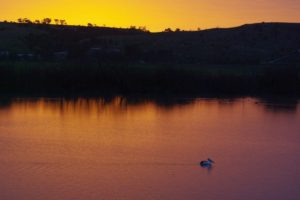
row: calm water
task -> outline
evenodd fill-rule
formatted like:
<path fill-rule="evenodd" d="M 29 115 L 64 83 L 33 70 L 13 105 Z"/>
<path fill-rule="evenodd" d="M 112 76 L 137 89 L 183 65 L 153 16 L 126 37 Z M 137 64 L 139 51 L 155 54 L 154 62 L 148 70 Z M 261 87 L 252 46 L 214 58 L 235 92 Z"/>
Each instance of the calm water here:
<path fill-rule="evenodd" d="M 186 200 L 202 199 L 212 200 L 300 200 L 300 107 L 296 99 L 287 102 L 262 100 L 249 98 L 237 99 L 175 99 L 151 101 L 118 98 L 106 99 L 77 99 L 73 100 L 55 99 L 23 99 L 1 100 L 0 111 L 0 200 L 98 200 L 102 199 L 131 200 Z M 216 161 L 214 168 L 209 171 L 200 167 L 198 162 L 209 157 Z"/>

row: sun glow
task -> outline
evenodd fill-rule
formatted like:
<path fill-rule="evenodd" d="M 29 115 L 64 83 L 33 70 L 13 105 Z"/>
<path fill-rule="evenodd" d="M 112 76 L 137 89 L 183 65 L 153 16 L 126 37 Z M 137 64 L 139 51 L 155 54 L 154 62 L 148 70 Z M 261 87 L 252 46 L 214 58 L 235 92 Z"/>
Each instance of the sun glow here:
<path fill-rule="evenodd" d="M 132 25 L 139 26 L 144 26 L 153 31 L 159 31 L 168 27 L 175 28 L 179 28 L 187 30 L 191 29 L 216 27 L 218 26 L 223 27 L 234 26 L 246 23 L 269 21 L 274 21 L 299 22 L 300 16 L 300 2 L 289 0 L 279 0 L 275 1 L 263 0 L 254 0 L 250 1 L 240 0 L 230 0 L 226 1 L 222 0 L 163 0 L 165 1 L 157 0 L 113 0 L 109 1 L 99 0 L 60 0 L 46 1 L 30 0 L 26 1 L 16 0 L 0 0 L 1 9 L 0 20 L 15 20 L 20 17 L 26 17 L 32 19 L 40 19 L 46 17 L 64 19 L 70 24 L 79 25 L 85 25 L 89 22 L 102 26 L 124 27 L 128 27 Z"/>

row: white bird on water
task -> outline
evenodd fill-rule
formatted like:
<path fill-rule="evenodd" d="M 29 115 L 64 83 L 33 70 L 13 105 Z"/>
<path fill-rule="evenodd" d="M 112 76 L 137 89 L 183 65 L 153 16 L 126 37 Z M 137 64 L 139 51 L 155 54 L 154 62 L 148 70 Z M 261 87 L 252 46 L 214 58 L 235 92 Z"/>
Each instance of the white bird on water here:
<path fill-rule="evenodd" d="M 215 163 L 212 159 L 208 158 L 209 159 L 200 162 L 201 167 L 207 168 L 211 168 L 213 164 L 214 163 Z"/>

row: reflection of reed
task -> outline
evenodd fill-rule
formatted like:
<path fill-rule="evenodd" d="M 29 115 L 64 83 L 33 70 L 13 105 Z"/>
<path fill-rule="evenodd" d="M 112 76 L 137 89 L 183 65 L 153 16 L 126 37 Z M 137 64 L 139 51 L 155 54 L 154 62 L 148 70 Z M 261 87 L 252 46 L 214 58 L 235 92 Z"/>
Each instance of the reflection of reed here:
<path fill-rule="evenodd" d="M 262 98 L 257 102 L 255 103 L 258 105 L 262 105 L 266 111 L 273 112 L 296 112 L 299 102 L 298 98 Z"/>
<path fill-rule="evenodd" d="M 133 97 L 129 98 L 120 96 L 114 97 L 88 98 L 75 98 L 71 99 L 61 98 L 26 98 L 10 99 L 6 99 L 0 100 L 0 104 L 4 108 L 17 106 L 24 110 L 34 108 L 44 109 L 47 108 L 54 111 L 58 110 L 62 113 L 73 112 L 71 113 L 79 112 L 83 112 L 88 113 L 97 111 L 98 112 L 103 112 L 108 111 L 121 113 L 127 110 L 128 107 L 141 107 L 147 105 L 154 105 L 164 109 L 171 109 L 177 106 L 187 105 L 193 103 L 195 99 L 172 98 L 164 99 L 153 98 L 155 99 L 147 98 L 137 98 Z"/>
<path fill-rule="evenodd" d="M 218 105 L 220 109 L 224 109 L 229 106 L 230 107 L 237 103 L 251 99 L 252 98 L 201 98 L 163 97 L 137 97 L 135 96 L 131 97 L 117 96 L 113 97 L 109 97 L 85 98 L 86 97 L 70 98 L 0 98 L 0 109 L 8 109 L 17 106 L 21 109 L 26 110 L 35 108 L 39 108 L 40 110 L 44 110 L 48 109 L 62 114 L 71 112 L 74 113 L 99 113 L 108 112 L 121 114 L 127 111 L 129 107 L 132 109 L 136 108 L 137 109 L 147 106 L 151 106 L 164 111 L 172 110 L 172 109 L 184 106 L 190 106 L 196 103 L 204 104 L 207 106 L 213 105 Z M 294 112 L 297 110 L 298 98 L 281 99 L 275 98 L 257 98 L 255 101 L 257 106 L 262 106 L 266 111 L 277 112 Z"/>

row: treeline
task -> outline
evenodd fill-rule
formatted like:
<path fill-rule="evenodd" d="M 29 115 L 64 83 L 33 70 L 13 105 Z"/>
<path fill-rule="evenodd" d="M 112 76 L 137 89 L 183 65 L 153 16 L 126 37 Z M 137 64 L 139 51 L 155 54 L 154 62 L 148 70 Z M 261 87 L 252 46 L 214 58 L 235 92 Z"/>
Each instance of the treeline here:
<path fill-rule="evenodd" d="M 53 63 L 15 62 L 13 63 L 0 63 L 0 93 L 60 93 L 64 94 L 69 93 L 115 93 L 120 94 L 135 93 L 157 93 L 162 94 L 166 93 L 177 94 L 183 93 L 188 94 L 242 94 L 269 94 L 300 95 L 300 66 L 262 66 L 258 67 L 252 66 L 226 66 L 162 65 L 122 64 L 100 63 L 102 64 L 90 63 L 91 64 L 77 62 Z"/>
<path fill-rule="evenodd" d="M 33 20 L 28 18 L 18 18 L 17 21 L 13 21 L 9 22 L 6 20 L 2 21 L 5 23 L 12 23 L 27 24 L 46 25 L 56 25 L 67 26 L 68 24 L 66 20 L 65 19 L 61 19 L 53 18 L 55 19 L 49 18 L 37 19 Z M 147 32 L 151 32 L 145 27 L 147 26 L 133 26 L 133 25 L 128 28 L 142 31 Z M 89 22 L 85 25 L 88 27 L 105 27 L 105 25 L 101 26 L 98 26 L 98 25 L 94 23 Z M 168 28 L 164 31 L 172 32 L 173 30 L 169 28 Z M 180 31 L 180 29 L 178 28 L 174 31 Z M 74 26 L 76 25 L 72 25 L 70 26 Z"/>
<path fill-rule="evenodd" d="M 36 19 L 33 20 L 28 18 L 19 18 L 15 21 L 11 21 L 9 22 L 6 20 L 2 21 L 5 23 L 12 23 L 27 24 L 46 25 L 58 25 L 67 26 L 68 24 L 66 20 L 64 19 L 59 19 L 53 18 L 55 19 L 50 18 Z M 171 28 L 166 28 L 162 31 L 165 32 L 169 33 L 176 32 L 183 32 L 188 31 L 178 28 L 173 29 Z M 146 32 L 150 32 L 147 28 L 146 26 L 135 26 L 133 25 L 128 28 L 131 29 L 140 30 Z M 97 24 L 90 22 L 89 22 L 85 25 L 88 27 L 105 27 L 105 25 L 99 26 Z M 188 30 L 191 31 L 201 31 L 201 28 L 198 27 L 197 29 L 193 30 Z M 74 26 L 73 24 L 72 26 Z"/>
<path fill-rule="evenodd" d="M 52 20 L 51 18 L 45 18 L 41 20 L 31 20 L 27 18 L 18 18 L 17 22 L 19 23 L 28 24 L 43 24 L 47 25 L 51 24 L 52 21 L 54 21 L 56 25 L 67 25 L 67 24 L 66 20 L 62 19 L 56 19 Z"/>

